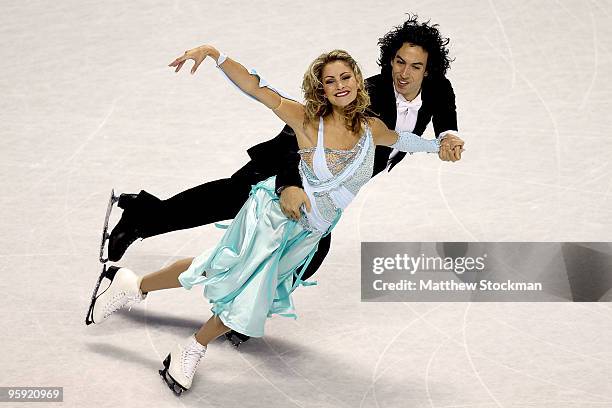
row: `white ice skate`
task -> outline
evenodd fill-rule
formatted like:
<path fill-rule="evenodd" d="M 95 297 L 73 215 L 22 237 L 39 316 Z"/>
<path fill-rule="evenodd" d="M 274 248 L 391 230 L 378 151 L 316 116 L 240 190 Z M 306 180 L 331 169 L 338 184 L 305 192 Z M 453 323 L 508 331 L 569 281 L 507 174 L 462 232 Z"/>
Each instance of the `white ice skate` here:
<path fill-rule="evenodd" d="M 166 358 L 163 362 L 164 367 L 159 373 L 171 390 L 178 396 L 191 387 L 193 378 L 199 362 L 204 356 L 207 348 L 196 341 L 195 336 L 191 336 L 185 344 L 178 344 L 170 354 Z"/>
<path fill-rule="evenodd" d="M 140 290 L 140 284 L 141 278 L 132 271 L 126 268 L 121 268 L 113 266 L 107 269 L 105 264 L 103 270 L 98 280 L 94 290 L 85 323 L 89 326 L 91 323 L 100 324 L 105 320 L 113 313 L 129 304 L 137 303 L 147 298 Z M 110 284 L 101 294 L 97 294 L 100 284 L 104 278 L 110 280 Z"/>

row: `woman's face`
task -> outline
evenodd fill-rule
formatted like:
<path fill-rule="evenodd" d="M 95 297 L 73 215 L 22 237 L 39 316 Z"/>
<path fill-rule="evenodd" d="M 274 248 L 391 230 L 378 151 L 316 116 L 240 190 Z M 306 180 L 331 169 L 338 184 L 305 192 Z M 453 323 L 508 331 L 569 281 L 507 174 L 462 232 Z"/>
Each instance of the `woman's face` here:
<path fill-rule="evenodd" d="M 344 107 L 348 105 L 356 99 L 358 87 L 357 80 L 353 71 L 346 62 L 338 60 L 325 65 L 322 71 L 322 79 L 324 94 L 333 106 Z"/>

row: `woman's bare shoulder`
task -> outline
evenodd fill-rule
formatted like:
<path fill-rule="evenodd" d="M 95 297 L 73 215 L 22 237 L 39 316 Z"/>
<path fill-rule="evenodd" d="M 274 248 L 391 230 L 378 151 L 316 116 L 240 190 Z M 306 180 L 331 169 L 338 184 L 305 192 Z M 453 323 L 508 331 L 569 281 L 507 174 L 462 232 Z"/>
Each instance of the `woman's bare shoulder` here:
<path fill-rule="evenodd" d="M 373 129 L 379 129 L 384 126 L 386 129 L 386 126 L 382 120 L 376 117 L 369 117 L 366 119 L 369 127 Z"/>

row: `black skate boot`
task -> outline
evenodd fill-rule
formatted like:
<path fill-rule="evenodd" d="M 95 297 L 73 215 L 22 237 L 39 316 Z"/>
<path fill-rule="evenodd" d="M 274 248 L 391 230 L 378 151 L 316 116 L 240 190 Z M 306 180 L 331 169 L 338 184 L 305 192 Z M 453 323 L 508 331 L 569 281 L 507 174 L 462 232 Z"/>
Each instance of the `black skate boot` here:
<path fill-rule="evenodd" d="M 108 259 L 113 262 L 117 262 L 123 257 L 129 246 L 138 239 L 144 239 L 143 231 L 139 227 L 139 223 L 143 221 L 141 217 L 143 210 L 143 206 L 151 205 L 150 195 L 144 191 L 139 194 L 121 194 L 118 198 L 118 206 L 124 210 L 119 221 L 112 231 L 109 237 L 108 252 Z"/>
<path fill-rule="evenodd" d="M 117 203 L 118 207 L 124 210 L 125 210 L 131 207 L 137 201 L 138 195 L 139 194 L 127 193 L 123 193 L 118 197 L 118 201 Z"/>
<path fill-rule="evenodd" d="M 163 362 L 164 368 L 159 370 L 159 374 L 176 396 L 180 396 L 185 391 L 191 387 L 193 378 L 200 360 L 204 357 L 207 347 L 199 344 L 193 335 L 183 344 L 178 344 Z"/>
<path fill-rule="evenodd" d="M 108 260 L 115 262 L 119 261 L 125 253 L 130 245 L 138 239 L 142 238 L 142 234 L 130 217 L 130 211 L 126 210 L 117 224 L 113 229 L 108 240 Z"/>
<path fill-rule="evenodd" d="M 250 338 L 249 336 L 239 333 L 233 330 L 231 330 L 225 334 L 226 339 L 230 341 L 234 347 L 238 348 L 241 344 L 249 340 Z"/>

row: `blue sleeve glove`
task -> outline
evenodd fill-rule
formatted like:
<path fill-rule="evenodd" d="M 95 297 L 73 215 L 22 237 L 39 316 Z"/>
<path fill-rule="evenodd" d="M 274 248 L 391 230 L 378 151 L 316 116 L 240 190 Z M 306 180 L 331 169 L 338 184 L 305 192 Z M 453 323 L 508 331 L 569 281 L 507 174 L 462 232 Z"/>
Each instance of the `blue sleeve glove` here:
<path fill-rule="evenodd" d="M 428 140 L 410 132 L 397 132 L 399 136 L 397 141 L 389 146 L 403 152 L 413 153 L 416 152 L 422 152 L 437 153 L 440 149 L 440 140 L 436 139 Z"/>

